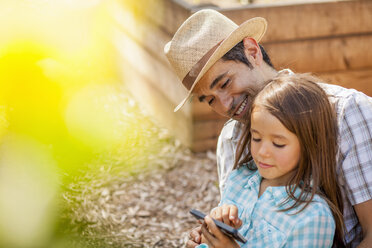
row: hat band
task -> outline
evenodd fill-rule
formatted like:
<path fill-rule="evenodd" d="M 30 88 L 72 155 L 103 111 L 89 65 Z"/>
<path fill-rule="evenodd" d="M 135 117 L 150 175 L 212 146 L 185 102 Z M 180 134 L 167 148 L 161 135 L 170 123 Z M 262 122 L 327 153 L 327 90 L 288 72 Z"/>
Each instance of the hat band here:
<path fill-rule="evenodd" d="M 194 83 L 200 72 L 209 59 L 217 48 L 221 43 L 223 40 L 219 42 L 208 51 L 192 68 L 184 78 L 182 81 L 182 84 L 189 90 L 191 89 Z"/>

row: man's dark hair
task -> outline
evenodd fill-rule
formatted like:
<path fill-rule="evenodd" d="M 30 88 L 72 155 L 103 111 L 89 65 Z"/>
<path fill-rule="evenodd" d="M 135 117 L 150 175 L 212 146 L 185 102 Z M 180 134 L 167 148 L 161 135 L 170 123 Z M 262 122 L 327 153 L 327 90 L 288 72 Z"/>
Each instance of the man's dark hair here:
<path fill-rule="evenodd" d="M 228 60 L 232 60 L 244 63 L 245 64 L 250 68 L 252 69 L 253 68 L 251 64 L 245 55 L 244 50 L 244 45 L 243 41 L 242 41 L 238 43 L 225 54 L 222 58 L 222 59 L 226 61 Z M 264 49 L 263 46 L 259 45 L 263 58 L 264 61 L 270 66 L 274 68 L 268 55 Z"/>

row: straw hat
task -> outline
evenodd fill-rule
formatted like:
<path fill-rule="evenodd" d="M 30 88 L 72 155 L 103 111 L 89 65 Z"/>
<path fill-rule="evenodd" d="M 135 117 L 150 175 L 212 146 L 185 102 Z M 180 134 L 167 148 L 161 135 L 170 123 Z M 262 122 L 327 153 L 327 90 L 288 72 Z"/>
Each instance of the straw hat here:
<path fill-rule="evenodd" d="M 246 21 L 239 26 L 225 16 L 216 11 L 209 9 L 205 9 L 197 12 L 190 16 L 180 27 L 175 34 L 172 40 L 165 45 L 164 51 L 170 63 L 183 84 L 189 91 L 187 96 L 174 110 L 174 112 L 178 111 L 185 103 L 191 95 L 194 88 L 203 75 L 207 72 L 210 67 L 234 46 L 246 37 L 253 37 L 258 43 L 267 29 L 267 23 L 265 19 L 260 17 L 253 18 Z"/>

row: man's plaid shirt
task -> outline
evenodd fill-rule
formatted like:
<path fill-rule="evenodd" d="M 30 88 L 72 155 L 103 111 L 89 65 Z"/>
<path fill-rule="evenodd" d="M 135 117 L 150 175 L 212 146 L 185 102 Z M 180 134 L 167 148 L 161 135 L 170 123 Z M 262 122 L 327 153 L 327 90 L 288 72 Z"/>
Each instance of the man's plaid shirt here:
<path fill-rule="evenodd" d="M 339 86 L 327 84 L 320 84 L 329 96 L 330 102 L 334 104 L 337 116 L 337 120 L 339 129 L 339 151 L 337 159 L 338 166 L 337 170 L 338 178 L 342 191 L 344 202 L 344 219 L 346 227 L 346 242 L 351 244 L 353 248 L 362 241 L 362 231 L 355 212 L 352 206 L 372 199 L 372 98 L 362 93 L 352 89 L 346 89 Z M 218 142 L 217 149 L 217 166 L 219 177 L 220 191 L 222 194 L 226 180 L 231 171 L 234 164 L 238 141 L 243 125 L 235 120 L 229 120 L 222 129 Z"/>

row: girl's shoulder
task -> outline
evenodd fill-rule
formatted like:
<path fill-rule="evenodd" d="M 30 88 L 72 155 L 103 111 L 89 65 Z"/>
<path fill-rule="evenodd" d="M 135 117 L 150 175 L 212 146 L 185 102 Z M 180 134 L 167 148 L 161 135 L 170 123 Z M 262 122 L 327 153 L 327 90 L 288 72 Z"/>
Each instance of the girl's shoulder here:
<path fill-rule="evenodd" d="M 328 205 L 324 199 L 317 195 L 316 195 L 307 207 L 301 211 L 299 211 L 303 208 L 303 204 L 291 210 L 283 211 L 282 207 L 277 208 L 276 211 L 268 211 L 262 215 L 262 219 L 271 226 L 273 230 L 279 230 L 285 237 L 286 247 L 297 247 L 299 242 L 306 240 L 319 244 L 322 244 L 316 247 L 331 247 L 335 229 L 335 224 L 333 216 Z M 294 202 L 290 200 L 289 204 L 293 204 Z"/>
<path fill-rule="evenodd" d="M 320 195 L 316 194 L 315 194 L 313 199 L 306 209 L 305 207 L 304 211 L 310 212 L 321 215 L 328 216 L 332 216 L 333 219 L 333 217 L 332 212 L 329 206 L 325 200 Z"/>
<path fill-rule="evenodd" d="M 311 202 L 303 209 L 304 204 L 301 204 L 295 208 L 290 210 L 286 211 L 286 215 L 294 216 L 293 217 L 297 223 L 304 222 L 316 218 L 322 218 L 326 219 L 333 220 L 333 216 L 330 208 L 326 201 L 319 195 L 315 194 Z M 294 201 L 295 200 L 289 200 L 291 201 L 280 207 L 283 209 L 284 206 L 286 208 L 290 205 L 286 205 L 289 204 L 293 205 Z"/>

